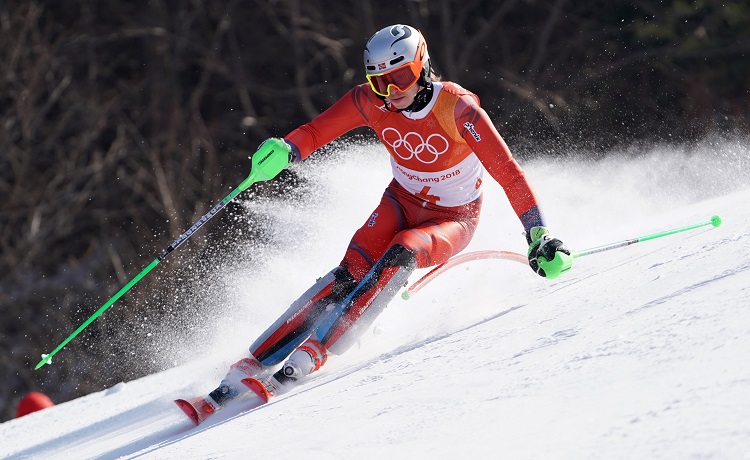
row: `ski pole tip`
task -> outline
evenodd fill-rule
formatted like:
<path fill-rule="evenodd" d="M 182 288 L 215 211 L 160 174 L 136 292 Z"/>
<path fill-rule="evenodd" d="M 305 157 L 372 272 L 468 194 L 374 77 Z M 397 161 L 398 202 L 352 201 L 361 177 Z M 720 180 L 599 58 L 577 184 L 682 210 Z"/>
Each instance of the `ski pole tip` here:
<path fill-rule="evenodd" d="M 36 365 L 35 370 L 37 370 L 46 364 L 52 364 L 52 359 L 50 355 L 46 354 L 41 354 L 42 360 Z"/>
<path fill-rule="evenodd" d="M 409 300 L 410 296 L 408 291 L 404 291 L 401 295 L 402 299 L 405 300 Z"/>
<path fill-rule="evenodd" d="M 722 220 L 718 215 L 714 215 L 711 219 L 711 223 L 715 228 L 720 226 L 722 222 Z"/>

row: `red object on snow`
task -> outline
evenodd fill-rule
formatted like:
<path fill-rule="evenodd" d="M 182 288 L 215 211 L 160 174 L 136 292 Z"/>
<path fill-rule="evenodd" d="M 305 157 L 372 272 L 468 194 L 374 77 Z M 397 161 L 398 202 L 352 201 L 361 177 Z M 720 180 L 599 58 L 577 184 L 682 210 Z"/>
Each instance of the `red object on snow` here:
<path fill-rule="evenodd" d="M 31 413 L 37 411 L 53 406 L 54 404 L 48 396 L 39 392 L 28 392 L 19 402 L 16 411 L 16 417 L 18 418 Z"/>

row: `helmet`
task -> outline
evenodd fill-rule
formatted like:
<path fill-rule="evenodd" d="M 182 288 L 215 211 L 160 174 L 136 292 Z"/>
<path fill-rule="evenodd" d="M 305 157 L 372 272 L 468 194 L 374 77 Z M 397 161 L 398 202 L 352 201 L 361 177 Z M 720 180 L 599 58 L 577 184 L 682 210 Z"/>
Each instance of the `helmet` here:
<path fill-rule="evenodd" d="M 419 30 L 407 25 L 398 24 L 383 28 L 377 32 L 368 40 L 364 52 L 364 61 L 367 78 L 374 92 L 383 97 L 390 95 L 391 86 L 395 86 L 399 91 L 405 91 L 421 79 L 429 77 L 430 67 L 429 56 L 424 38 Z"/>

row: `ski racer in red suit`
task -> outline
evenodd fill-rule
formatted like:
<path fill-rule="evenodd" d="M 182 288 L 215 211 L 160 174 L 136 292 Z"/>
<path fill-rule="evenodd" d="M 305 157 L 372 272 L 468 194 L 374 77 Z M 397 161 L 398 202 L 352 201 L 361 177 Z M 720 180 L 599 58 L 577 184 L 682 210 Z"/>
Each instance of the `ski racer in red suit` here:
<path fill-rule="evenodd" d="M 530 265 L 541 276 L 546 276 L 542 262 L 553 260 L 558 253 L 571 257 L 561 241 L 549 235 L 533 189 L 475 95 L 455 83 L 438 81 L 432 70 L 424 38 L 417 29 L 404 25 L 393 25 L 378 31 L 368 41 L 363 55 L 368 82 L 355 87 L 321 115 L 288 134 L 283 140 L 270 139 L 288 149 L 293 162 L 301 162 L 316 150 L 355 128 L 365 126 L 373 130 L 389 153 L 394 179 L 385 189 L 381 202 L 353 237 L 339 266 L 321 278 L 292 305 L 250 348 L 251 356 L 236 363 L 219 386 L 206 399 L 216 410 L 243 391 L 242 377 L 258 377 L 272 394 L 322 367 L 329 353 L 340 354 L 355 342 L 405 283 L 414 269 L 443 263 L 467 247 L 476 229 L 482 204 L 482 184 L 485 170 L 502 186 L 527 235 Z M 274 374 L 270 373 L 288 357 L 287 361 Z"/>

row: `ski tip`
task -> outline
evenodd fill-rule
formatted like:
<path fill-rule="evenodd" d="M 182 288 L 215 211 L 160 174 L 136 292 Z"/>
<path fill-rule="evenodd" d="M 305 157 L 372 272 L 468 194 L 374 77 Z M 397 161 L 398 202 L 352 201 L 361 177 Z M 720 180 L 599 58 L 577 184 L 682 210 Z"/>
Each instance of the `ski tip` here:
<path fill-rule="evenodd" d="M 242 379 L 242 383 L 250 389 L 254 393 L 266 403 L 268 403 L 272 395 L 263 383 L 253 377 Z"/>
<path fill-rule="evenodd" d="M 174 400 L 175 404 L 193 421 L 196 426 L 200 424 L 200 418 L 198 413 L 194 407 L 187 401 L 183 399 Z"/>

